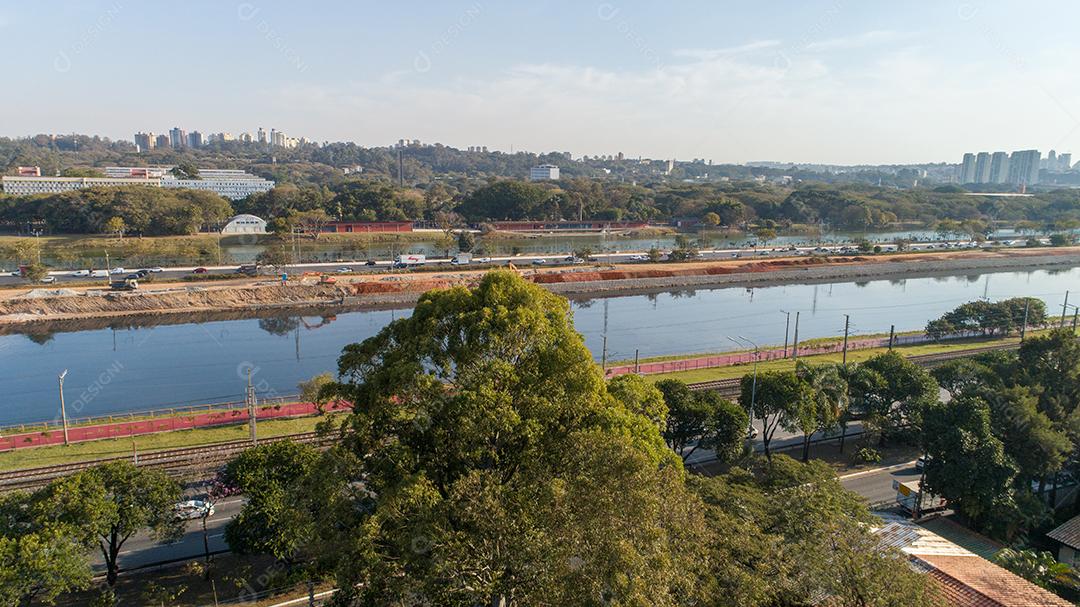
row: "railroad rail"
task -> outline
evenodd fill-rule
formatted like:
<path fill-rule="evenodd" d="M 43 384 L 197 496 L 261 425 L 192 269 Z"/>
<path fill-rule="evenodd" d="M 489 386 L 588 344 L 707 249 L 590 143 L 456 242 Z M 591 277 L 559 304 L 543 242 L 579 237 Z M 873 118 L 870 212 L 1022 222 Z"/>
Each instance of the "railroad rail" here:
<path fill-rule="evenodd" d="M 252 446 L 250 439 L 226 442 L 146 453 L 137 455 L 137 465 L 165 470 L 171 472 L 205 466 L 219 465 L 232 459 L 235 455 Z M 80 462 L 27 469 L 0 472 L 0 491 L 8 491 L 40 487 L 58 478 L 76 473 L 95 466 L 118 461 L 132 461 L 136 456 L 117 456 Z M 311 444 L 323 444 L 331 440 L 314 432 L 307 432 L 259 439 L 258 444 L 274 443 L 286 440 Z"/>
<path fill-rule="evenodd" d="M 1018 343 L 1007 343 L 933 354 L 912 355 L 905 358 L 923 367 L 932 367 L 950 360 L 969 357 L 1000 350 L 1012 350 L 1020 348 Z M 740 394 L 741 378 L 730 378 L 726 379 L 700 382 L 688 384 L 689 388 L 694 391 L 709 390 L 714 390 L 726 397 L 736 397 Z"/>

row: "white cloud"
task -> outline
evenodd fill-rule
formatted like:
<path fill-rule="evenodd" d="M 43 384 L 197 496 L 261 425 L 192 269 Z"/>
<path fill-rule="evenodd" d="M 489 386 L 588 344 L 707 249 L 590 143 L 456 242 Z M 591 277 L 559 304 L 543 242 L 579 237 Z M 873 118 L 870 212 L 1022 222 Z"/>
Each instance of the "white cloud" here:
<path fill-rule="evenodd" d="M 891 43 L 911 38 L 914 34 L 885 30 L 872 30 L 867 32 L 808 43 L 804 49 L 810 52 L 823 52 L 839 50 L 847 50 L 863 48 L 870 46 Z"/>
<path fill-rule="evenodd" d="M 759 40 L 735 47 L 731 47 L 716 49 L 676 49 L 671 53 L 676 57 L 682 57 L 700 60 L 710 60 L 725 56 L 738 55 L 766 49 L 777 48 L 782 44 L 779 40 Z"/>

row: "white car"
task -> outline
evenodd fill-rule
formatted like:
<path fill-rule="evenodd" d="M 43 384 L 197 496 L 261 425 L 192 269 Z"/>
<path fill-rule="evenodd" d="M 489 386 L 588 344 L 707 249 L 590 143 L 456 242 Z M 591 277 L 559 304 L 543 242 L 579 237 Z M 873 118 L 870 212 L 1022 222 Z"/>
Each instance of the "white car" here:
<path fill-rule="evenodd" d="M 476 258 L 472 261 L 475 263 L 490 263 L 492 258 L 488 257 L 478 257 L 480 258 Z"/>
<path fill-rule="evenodd" d="M 215 511 L 213 503 L 201 500 L 190 500 L 178 503 L 174 507 L 177 518 L 183 520 L 192 520 L 212 516 Z"/>
<path fill-rule="evenodd" d="M 159 267 L 154 267 L 147 270 L 151 273 L 160 273 L 164 271 L 163 268 Z"/>
<path fill-rule="evenodd" d="M 630 262 L 631 261 L 648 261 L 649 257 L 645 255 L 633 255 L 629 257 Z"/>
<path fill-rule="evenodd" d="M 88 277 L 92 274 L 90 270 L 78 270 L 69 274 L 73 277 Z"/>
<path fill-rule="evenodd" d="M 128 273 L 126 269 L 122 267 L 113 267 L 115 268 L 111 269 L 109 273 L 113 275 L 123 274 Z"/>
<path fill-rule="evenodd" d="M 47 284 L 51 284 L 55 282 L 56 278 L 53 276 L 45 276 L 39 281 L 42 283 Z"/>

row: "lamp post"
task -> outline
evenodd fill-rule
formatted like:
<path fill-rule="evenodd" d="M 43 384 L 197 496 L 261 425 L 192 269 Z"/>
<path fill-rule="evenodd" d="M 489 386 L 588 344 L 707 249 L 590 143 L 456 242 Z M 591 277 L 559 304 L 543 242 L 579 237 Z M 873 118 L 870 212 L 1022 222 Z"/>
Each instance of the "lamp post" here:
<path fill-rule="evenodd" d="M 742 336 L 737 336 L 738 340 L 750 344 L 754 350 L 754 361 L 752 385 L 751 396 L 751 401 L 749 405 L 749 416 L 750 430 L 752 433 L 753 416 L 753 412 L 756 399 L 756 389 L 758 366 L 760 355 L 760 348 L 756 343 Z M 738 341 L 728 335 L 729 340 L 738 345 L 743 345 Z"/>
<path fill-rule="evenodd" d="M 785 360 L 788 356 L 788 350 L 790 323 L 790 312 L 781 309 L 780 312 L 785 314 L 786 318 L 785 325 L 784 354 Z"/>
<path fill-rule="evenodd" d="M 64 380 L 69 370 L 66 369 L 58 375 L 59 391 L 61 410 L 63 433 L 63 441 L 65 446 L 69 444 L 68 427 L 68 423 L 64 398 L 63 388 Z"/>

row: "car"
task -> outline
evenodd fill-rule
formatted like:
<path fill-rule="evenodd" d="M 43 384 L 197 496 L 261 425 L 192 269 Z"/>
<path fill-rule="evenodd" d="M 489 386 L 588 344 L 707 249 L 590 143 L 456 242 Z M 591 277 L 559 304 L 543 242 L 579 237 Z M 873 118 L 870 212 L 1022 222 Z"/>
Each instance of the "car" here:
<path fill-rule="evenodd" d="M 90 270 L 76 270 L 71 273 L 70 276 L 75 277 L 88 277 L 92 274 Z"/>
<path fill-rule="evenodd" d="M 127 272 L 126 268 L 120 267 L 113 267 L 109 272 L 110 274 L 115 275 L 123 274 Z"/>
<path fill-rule="evenodd" d="M 473 259 L 474 263 L 489 263 L 491 262 L 491 258 L 489 257 L 481 257 Z"/>
<path fill-rule="evenodd" d="M 203 267 L 197 267 L 192 270 L 193 275 L 194 274 L 204 274 L 208 273 L 208 272 L 207 268 Z"/>
<path fill-rule="evenodd" d="M 648 256 L 644 255 L 633 255 L 628 258 L 630 262 L 631 261 L 647 261 L 649 260 Z"/>
<path fill-rule="evenodd" d="M 758 429 L 751 425 L 747 433 L 746 440 L 752 440 L 758 437 Z"/>
<path fill-rule="evenodd" d="M 46 284 L 51 284 L 57 281 L 55 276 L 46 276 L 42 278 L 41 277 L 40 282 Z"/>
<path fill-rule="evenodd" d="M 251 276 L 256 276 L 258 273 L 258 267 L 253 264 L 246 264 L 238 267 L 234 272 L 237 273 L 246 275 Z"/>
<path fill-rule="evenodd" d="M 532 265 L 544 265 L 548 262 L 547 261 L 546 259 L 539 258 L 541 259 L 536 259 L 532 260 Z"/>
<path fill-rule="evenodd" d="M 354 270 L 350 267 L 345 266 L 347 267 L 341 267 L 337 269 L 337 273 L 352 273 L 353 271 Z"/>
<path fill-rule="evenodd" d="M 586 262 L 583 258 L 571 256 L 572 257 L 566 257 L 564 261 L 569 263 L 576 264 L 582 264 Z"/>
<path fill-rule="evenodd" d="M 139 278 L 145 278 L 149 275 L 150 271 L 145 269 L 141 269 L 137 271 L 133 274 Z"/>
<path fill-rule="evenodd" d="M 923 471 L 925 467 L 928 457 L 924 455 L 918 458 L 915 463 L 915 467 L 917 471 Z"/>
<path fill-rule="evenodd" d="M 184 520 L 193 520 L 211 516 L 216 512 L 213 503 L 203 500 L 188 500 L 177 503 L 174 507 L 177 519 Z"/>
<path fill-rule="evenodd" d="M 373 266 L 377 265 L 377 262 L 374 260 L 368 260 L 365 262 L 365 266 Z"/>
<path fill-rule="evenodd" d="M 163 268 L 159 267 L 153 267 L 148 270 L 151 273 L 161 273 L 164 271 Z"/>
<path fill-rule="evenodd" d="M 143 278 L 143 276 L 136 272 L 137 273 L 132 273 L 127 275 L 125 278 L 127 280 L 137 280 Z"/>

